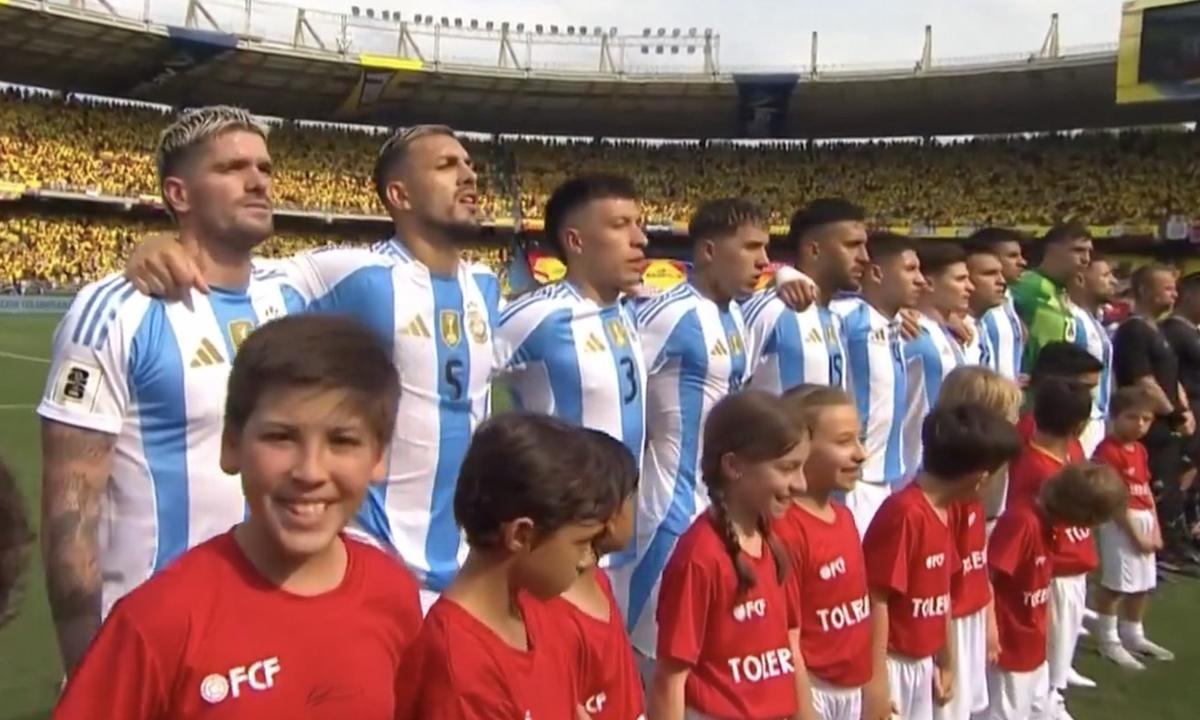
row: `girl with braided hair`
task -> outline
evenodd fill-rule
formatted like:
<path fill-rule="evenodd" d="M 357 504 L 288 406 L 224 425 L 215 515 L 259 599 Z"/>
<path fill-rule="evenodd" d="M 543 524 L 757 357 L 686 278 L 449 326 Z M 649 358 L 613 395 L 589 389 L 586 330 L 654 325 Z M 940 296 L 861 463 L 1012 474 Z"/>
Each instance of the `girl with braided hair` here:
<path fill-rule="evenodd" d="M 810 448 L 807 428 L 778 396 L 752 390 L 725 397 L 713 408 L 704 427 L 701 469 L 712 505 L 680 538 L 664 570 L 658 613 L 657 665 L 650 693 L 650 717 L 654 720 L 706 720 L 710 718 L 745 718 L 751 720 L 775 720 L 792 717 L 797 710 L 796 667 L 798 653 L 789 632 L 797 626 L 795 598 L 787 593 L 784 580 L 789 561 L 782 543 L 771 533 L 771 524 L 787 511 L 793 495 L 805 488 L 803 469 Z"/>

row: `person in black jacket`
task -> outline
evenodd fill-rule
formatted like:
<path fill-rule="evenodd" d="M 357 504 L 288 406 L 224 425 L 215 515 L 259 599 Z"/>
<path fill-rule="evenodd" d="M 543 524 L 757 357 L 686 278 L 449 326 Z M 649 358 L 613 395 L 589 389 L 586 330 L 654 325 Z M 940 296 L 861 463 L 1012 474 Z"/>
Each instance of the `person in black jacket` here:
<path fill-rule="evenodd" d="M 1160 328 L 1175 352 L 1179 367 L 1179 378 L 1194 418 L 1200 409 L 1200 272 L 1185 276 L 1178 283 L 1178 297 L 1173 313 L 1160 323 Z M 1200 460 L 1200 433 L 1194 433 L 1184 441 L 1183 472 L 1181 476 L 1181 487 L 1184 491 L 1185 511 L 1193 539 L 1200 537 L 1200 485 L 1196 481 Z"/>

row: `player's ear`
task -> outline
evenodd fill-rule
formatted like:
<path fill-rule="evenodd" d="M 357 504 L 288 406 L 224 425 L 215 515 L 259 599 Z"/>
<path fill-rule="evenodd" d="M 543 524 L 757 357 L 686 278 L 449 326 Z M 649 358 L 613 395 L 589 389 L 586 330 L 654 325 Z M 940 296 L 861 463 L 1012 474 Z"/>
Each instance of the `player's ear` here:
<path fill-rule="evenodd" d="M 162 187 L 162 193 L 164 201 L 171 210 L 177 215 L 185 213 L 190 210 L 190 203 L 186 186 L 182 178 L 175 176 L 168 176 L 163 180 Z"/>
<path fill-rule="evenodd" d="M 385 195 L 387 199 L 389 207 L 394 207 L 398 209 L 411 210 L 411 204 L 408 191 L 402 181 L 398 180 L 393 180 L 385 186 Z"/>
<path fill-rule="evenodd" d="M 722 475 L 727 481 L 735 480 L 741 476 L 743 472 L 742 462 L 734 452 L 726 452 L 721 456 L 720 463 Z"/>
<path fill-rule="evenodd" d="M 583 249 L 583 239 L 581 234 L 576 228 L 570 227 L 564 227 L 561 232 L 562 243 L 561 244 L 565 255 L 564 260 L 572 255 L 578 255 L 582 253 Z"/>
<path fill-rule="evenodd" d="M 872 282 L 877 285 L 881 285 L 883 281 L 883 270 L 881 266 L 875 263 L 870 263 L 868 266 L 868 273 Z"/>
<path fill-rule="evenodd" d="M 511 553 L 529 552 L 537 542 L 537 529 L 533 519 L 526 517 L 520 517 L 501 525 L 501 536 L 504 547 Z"/>
<path fill-rule="evenodd" d="M 227 425 L 222 433 L 220 457 L 220 465 L 223 472 L 230 475 L 240 474 L 241 466 L 240 458 L 241 442 L 240 433 Z"/>

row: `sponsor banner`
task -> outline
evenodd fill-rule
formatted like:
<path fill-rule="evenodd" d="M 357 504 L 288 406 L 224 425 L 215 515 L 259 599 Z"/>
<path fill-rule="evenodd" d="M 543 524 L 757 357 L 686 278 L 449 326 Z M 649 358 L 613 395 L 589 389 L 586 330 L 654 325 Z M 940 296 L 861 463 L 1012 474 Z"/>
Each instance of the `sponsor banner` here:
<path fill-rule="evenodd" d="M 654 294 L 668 290 L 685 281 L 688 275 L 688 264 L 680 261 L 665 259 L 654 259 L 649 261 L 642 277 L 643 283 L 649 293 Z M 561 280 L 565 276 L 566 268 L 560 259 L 547 253 L 536 251 L 529 251 L 526 260 L 529 273 L 536 284 L 543 285 Z M 519 289 L 514 282 L 514 290 Z"/>
<path fill-rule="evenodd" d="M 0 295 L 0 313 L 9 314 L 35 314 L 39 313 L 52 314 L 58 314 L 65 313 L 69 308 L 74 296 L 66 295 Z"/>

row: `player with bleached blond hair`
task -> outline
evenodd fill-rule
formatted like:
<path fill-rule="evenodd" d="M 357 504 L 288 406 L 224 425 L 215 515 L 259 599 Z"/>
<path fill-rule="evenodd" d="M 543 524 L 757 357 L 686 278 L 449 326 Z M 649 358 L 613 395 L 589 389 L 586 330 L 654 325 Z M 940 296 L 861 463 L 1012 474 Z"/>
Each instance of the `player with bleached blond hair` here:
<path fill-rule="evenodd" d="M 55 333 L 52 364 L 38 412 L 42 419 L 43 493 L 43 545 L 49 598 L 65 668 L 71 672 L 113 603 L 193 546 L 229 529 L 244 517 L 245 506 L 239 478 L 219 471 L 218 463 L 226 380 L 237 347 L 258 324 L 302 309 L 305 299 L 277 273 L 255 268 L 250 252 L 272 234 L 272 161 L 267 146 L 268 128 L 246 111 L 225 105 L 185 111 L 161 133 L 157 155 L 158 181 L 164 204 L 176 223 L 181 244 L 189 249 L 211 293 L 189 292 L 185 302 L 171 303 L 141 295 L 121 274 L 113 274 L 87 285 L 78 293 Z"/>

